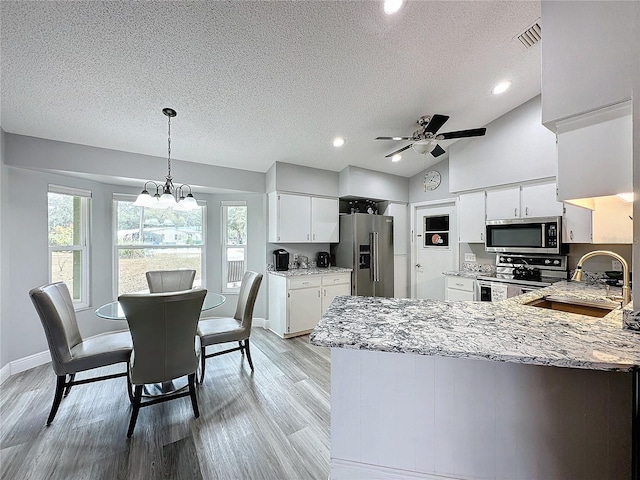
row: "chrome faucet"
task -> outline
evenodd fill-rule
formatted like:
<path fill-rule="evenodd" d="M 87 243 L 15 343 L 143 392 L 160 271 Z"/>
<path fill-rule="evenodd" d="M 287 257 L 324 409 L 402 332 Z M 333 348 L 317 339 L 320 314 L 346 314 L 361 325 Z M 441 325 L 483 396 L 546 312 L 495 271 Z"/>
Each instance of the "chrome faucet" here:
<path fill-rule="evenodd" d="M 625 305 L 631 301 L 630 280 L 629 267 L 627 261 L 621 256 L 611 251 L 597 250 L 583 255 L 579 260 L 571 280 L 574 281 L 582 281 L 582 267 L 585 261 L 590 258 L 596 256 L 610 256 L 617 260 L 622 264 L 623 270 L 623 285 L 622 289 L 623 303 Z"/>

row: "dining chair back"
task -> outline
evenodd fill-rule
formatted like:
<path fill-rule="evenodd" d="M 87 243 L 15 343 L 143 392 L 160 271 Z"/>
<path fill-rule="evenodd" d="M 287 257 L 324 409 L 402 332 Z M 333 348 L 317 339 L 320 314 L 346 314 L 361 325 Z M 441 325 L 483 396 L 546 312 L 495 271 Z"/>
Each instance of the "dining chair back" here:
<path fill-rule="evenodd" d="M 195 416 L 198 419 L 199 413 L 195 391 L 195 377 L 199 363 L 200 343 L 196 334 L 198 321 L 206 293 L 205 289 L 199 288 L 178 292 L 121 295 L 118 299 L 128 322 L 133 342 L 133 351 L 129 365 L 129 380 L 135 386 L 133 408 L 127 437 L 132 435 L 140 408 L 149 405 L 190 395 Z M 166 382 L 188 375 L 189 391 L 170 394 L 158 399 L 142 403 L 142 385 Z"/>
<path fill-rule="evenodd" d="M 198 328 L 201 344 L 201 368 L 200 383 L 204 382 L 205 368 L 205 359 L 236 351 L 246 352 L 247 359 L 252 372 L 254 368 L 251 356 L 249 339 L 251 332 L 254 308 L 263 276 L 260 272 L 246 271 L 243 276 L 234 317 L 210 318 L 200 320 Z M 227 342 L 238 342 L 238 347 L 231 348 L 206 354 L 206 347 Z"/>
<path fill-rule="evenodd" d="M 53 422 L 64 393 L 65 397 L 69 394 L 72 386 L 97 381 L 126 376 L 127 372 L 96 377 L 84 380 L 75 380 L 75 373 L 115 364 L 128 362 L 133 348 L 129 332 L 110 332 L 84 339 L 81 335 L 78 326 L 73 303 L 67 286 L 62 281 L 37 287 L 29 291 L 29 295 L 39 316 L 45 332 L 51 357 L 51 365 L 57 377 L 57 385 L 52 408 L 47 421 L 47 427 Z"/>
<path fill-rule="evenodd" d="M 182 291 L 192 289 L 195 277 L 196 270 L 186 269 L 181 269 L 179 270 L 149 271 L 146 274 L 147 281 L 150 293 L 156 293 Z"/>

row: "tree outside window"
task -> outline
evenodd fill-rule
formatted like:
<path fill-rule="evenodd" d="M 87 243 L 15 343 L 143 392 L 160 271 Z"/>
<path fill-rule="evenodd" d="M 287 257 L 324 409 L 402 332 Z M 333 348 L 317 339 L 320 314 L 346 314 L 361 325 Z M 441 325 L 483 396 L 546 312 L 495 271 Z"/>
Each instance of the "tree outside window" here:
<path fill-rule="evenodd" d="M 238 292 L 241 284 L 242 277 L 246 269 L 247 227 L 247 209 L 246 202 L 239 202 L 223 201 L 222 203 L 223 245 L 223 262 L 222 277 L 223 292 L 228 293 Z"/>

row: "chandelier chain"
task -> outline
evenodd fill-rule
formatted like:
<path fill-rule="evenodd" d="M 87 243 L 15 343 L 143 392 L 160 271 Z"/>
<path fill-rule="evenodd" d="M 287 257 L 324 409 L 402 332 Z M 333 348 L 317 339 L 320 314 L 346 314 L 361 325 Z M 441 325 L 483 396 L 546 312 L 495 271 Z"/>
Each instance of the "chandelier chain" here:
<path fill-rule="evenodd" d="M 168 177 L 166 178 L 171 178 L 171 117 L 169 117 L 168 120 Z"/>

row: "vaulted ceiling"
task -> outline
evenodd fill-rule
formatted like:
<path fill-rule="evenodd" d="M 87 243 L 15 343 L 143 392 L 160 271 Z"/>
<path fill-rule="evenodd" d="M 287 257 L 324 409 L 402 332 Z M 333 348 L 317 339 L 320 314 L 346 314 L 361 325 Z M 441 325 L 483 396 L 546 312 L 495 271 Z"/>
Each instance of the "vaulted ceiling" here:
<path fill-rule="evenodd" d="M 161 108 L 172 107 L 179 113 L 172 123 L 172 157 L 182 160 L 265 172 L 276 160 L 338 171 L 348 164 L 409 177 L 439 160 L 407 150 L 398 164 L 383 157 L 406 143 L 374 140 L 377 136 L 411 135 L 421 115 L 439 113 L 452 117 L 441 131 L 481 127 L 540 93 L 540 44 L 526 50 L 515 37 L 540 18 L 540 2 L 508 1 L 408 1 L 396 15 L 385 15 L 380 1 L 134 2 L 1 2 L 1 126 L 6 132 L 164 157 L 167 152 L 167 122 Z M 512 80 L 513 88 L 499 97 L 491 94 L 492 85 L 504 79 Z M 332 146 L 333 137 L 346 137 L 346 144 L 339 149 Z M 452 141 L 441 141 L 445 151 Z"/>

